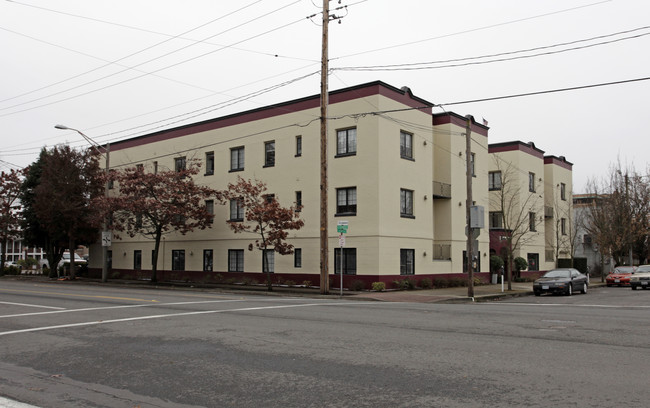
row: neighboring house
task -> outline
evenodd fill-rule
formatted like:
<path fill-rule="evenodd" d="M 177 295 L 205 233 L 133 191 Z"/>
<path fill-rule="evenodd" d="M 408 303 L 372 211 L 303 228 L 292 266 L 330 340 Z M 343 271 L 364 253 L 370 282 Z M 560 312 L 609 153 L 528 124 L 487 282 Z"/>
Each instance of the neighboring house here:
<path fill-rule="evenodd" d="M 42 248 L 36 248 L 26 247 L 21 237 L 16 239 L 8 241 L 5 249 L 6 257 L 7 261 L 17 262 L 19 260 L 23 260 L 27 258 L 33 258 L 40 261 L 46 257 L 46 255 Z"/>
<path fill-rule="evenodd" d="M 610 254 L 602 254 L 599 247 L 592 239 L 585 227 L 585 223 L 588 222 L 587 214 L 590 210 L 589 209 L 594 203 L 596 198 L 594 194 L 577 194 L 573 196 L 573 206 L 576 234 L 576 244 L 574 256 L 580 258 L 586 258 L 589 270 L 595 272 L 602 270 L 607 274 L 612 272 L 614 267 Z"/>
<path fill-rule="evenodd" d="M 379 81 L 330 92 L 328 114 L 329 253 L 330 277 L 339 272 L 343 255 L 343 272 L 346 286 L 357 279 L 367 284 L 377 281 L 389 282 L 406 278 L 433 278 L 451 274 L 462 277 L 464 272 L 466 178 L 465 130 L 467 118 L 451 112 L 432 114 L 433 104 L 412 94 L 409 88 L 398 88 Z M 190 158 L 201 159 L 203 168 L 195 180 L 216 189 L 224 189 L 239 176 L 263 181 L 284 207 L 299 202 L 303 207 L 300 215 L 306 226 L 290 235 L 289 242 L 297 248 L 294 255 L 275 255 L 270 266 L 275 275 L 298 282 L 318 282 L 320 266 L 320 155 L 319 96 L 315 95 L 112 143 L 110 161 L 112 168 L 142 165 L 144 170 L 171 169 Z M 257 237 L 233 233 L 225 222 L 243 217 L 236 205 L 213 205 L 215 221 L 211 229 L 165 236 L 161 244 L 158 266 L 163 279 L 182 275 L 207 279 L 211 276 L 261 275 L 262 267 L 258 251 L 247 251 L 248 245 Z M 152 241 L 142 237 L 122 236 L 121 240 L 113 239 L 109 252 L 113 277 L 120 274 L 144 276 L 151 267 Z M 473 202 L 488 209 L 488 127 L 471 119 L 472 145 Z M 489 273 L 490 235 L 484 230 L 478 238 L 478 273 Z M 98 243 L 90 248 L 90 267 L 95 271 L 101 269 L 101 248 Z M 344 248 L 338 247 L 337 221 L 350 223 Z M 543 162 L 538 172 L 544 178 Z"/>
<path fill-rule="evenodd" d="M 490 163 L 488 178 L 488 189 L 490 193 L 489 225 L 490 231 L 490 253 L 504 256 L 509 238 L 520 243 L 514 252 L 513 257 L 522 257 L 528 261 L 528 271 L 542 271 L 554 268 L 559 258 L 571 258 L 571 239 L 574 234 L 572 223 L 572 164 L 563 157 L 545 156 L 543 151 L 530 142 L 514 141 L 489 145 Z"/>

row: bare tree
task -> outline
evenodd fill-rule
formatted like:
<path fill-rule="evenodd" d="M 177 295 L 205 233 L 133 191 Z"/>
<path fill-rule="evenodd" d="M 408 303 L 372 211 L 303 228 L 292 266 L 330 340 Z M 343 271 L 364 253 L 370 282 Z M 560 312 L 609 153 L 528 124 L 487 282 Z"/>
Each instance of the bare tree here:
<path fill-rule="evenodd" d="M 514 265 L 514 254 L 537 237 L 536 231 L 538 226 L 543 223 L 538 215 L 542 214 L 543 208 L 541 196 L 536 192 L 523 187 L 519 174 L 520 170 L 511 163 L 502 159 L 498 153 L 492 156 L 500 175 L 500 188 L 490 192 L 490 210 L 500 212 L 502 225 L 506 233 L 506 256 L 505 263 L 507 271 L 508 290 L 512 290 L 512 272 Z"/>

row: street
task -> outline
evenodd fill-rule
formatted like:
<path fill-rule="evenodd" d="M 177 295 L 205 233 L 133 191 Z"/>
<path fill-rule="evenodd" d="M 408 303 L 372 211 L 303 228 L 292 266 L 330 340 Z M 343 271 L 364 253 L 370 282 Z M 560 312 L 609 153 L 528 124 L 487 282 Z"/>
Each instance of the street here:
<path fill-rule="evenodd" d="M 494 407 L 646 407 L 650 398 L 648 383 L 650 291 L 632 291 L 628 288 L 593 288 L 587 295 L 526 297 L 496 302 L 457 304 L 400 303 L 260 295 L 256 294 L 89 285 L 73 283 L 54 284 L 0 279 L 0 396 L 42 407 Z"/>

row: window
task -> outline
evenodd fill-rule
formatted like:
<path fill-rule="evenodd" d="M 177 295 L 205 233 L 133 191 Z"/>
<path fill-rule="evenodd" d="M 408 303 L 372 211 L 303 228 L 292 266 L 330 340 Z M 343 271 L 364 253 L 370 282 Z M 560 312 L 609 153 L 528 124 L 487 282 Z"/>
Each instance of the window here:
<path fill-rule="evenodd" d="M 274 200 L 275 196 L 274 194 L 267 194 L 263 196 L 264 200 L 265 200 L 266 204 L 272 204 Z"/>
<path fill-rule="evenodd" d="M 262 272 L 267 273 L 274 273 L 274 250 L 270 249 L 265 249 L 264 251 L 263 249 L 263 254 L 264 258 L 263 258 L 265 265 L 263 265 L 263 267 Z"/>
<path fill-rule="evenodd" d="M 352 275 L 356 275 L 356 248 L 335 248 L 335 274 L 341 274 L 341 251 L 343 251 L 343 274 Z"/>
<path fill-rule="evenodd" d="M 155 161 L 154 160 L 153 165 L 154 174 L 157 174 L 158 172 L 158 163 L 159 162 Z"/>
<path fill-rule="evenodd" d="M 563 235 L 567 235 L 566 220 L 566 218 L 561 218 L 561 234 Z"/>
<path fill-rule="evenodd" d="M 174 168 L 176 172 L 180 172 L 185 170 L 186 168 L 186 159 L 185 157 L 181 157 L 179 158 L 175 158 L 174 161 Z"/>
<path fill-rule="evenodd" d="M 172 250 L 172 270 L 177 271 L 184 271 L 185 269 L 185 251 L 183 250 Z"/>
<path fill-rule="evenodd" d="M 566 185 L 565 183 L 561 183 L 560 186 L 560 190 L 561 200 L 566 201 Z"/>
<path fill-rule="evenodd" d="M 244 249 L 237 249 L 235 250 L 228 250 L 228 260 L 229 258 L 228 267 L 228 272 L 244 272 Z"/>
<path fill-rule="evenodd" d="M 414 267 L 415 249 L 400 249 L 400 275 L 414 275 Z"/>
<path fill-rule="evenodd" d="M 136 270 L 141 270 L 142 268 L 142 251 L 140 250 L 134 250 L 133 257 L 133 269 Z"/>
<path fill-rule="evenodd" d="M 501 181 L 501 171 L 496 171 L 492 172 L 488 172 L 489 191 L 496 190 L 501 190 L 502 186 Z"/>
<path fill-rule="evenodd" d="M 529 229 L 531 232 L 535 232 L 536 230 L 536 214 L 533 212 L 529 212 Z"/>
<path fill-rule="evenodd" d="M 401 158 L 408 159 L 413 159 L 413 135 L 402 131 L 400 133 L 400 154 Z"/>
<path fill-rule="evenodd" d="M 203 271 L 213 271 L 213 250 L 209 249 L 205 249 L 207 250 L 203 250 Z"/>
<path fill-rule="evenodd" d="M 244 211 L 243 207 L 241 207 L 238 200 L 231 200 L 230 203 L 230 221 L 243 221 L 244 217 Z"/>
<path fill-rule="evenodd" d="M 136 164 L 136 171 L 139 172 L 143 172 L 144 170 L 144 164 Z"/>
<path fill-rule="evenodd" d="M 413 218 L 413 191 L 404 189 L 400 189 L 400 216 L 405 217 Z"/>
<path fill-rule="evenodd" d="M 214 163 L 215 165 L 214 158 L 214 152 L 207 152 L 205 155 L 205 175 L 213 175 L 214 173 Z"/>
<path fill-rule="evenodd" d="M 529 173 L 529 192 L 535 192 L 535 174 L 533 173 Z"/>
<path fill-rule="evenodd" d="M 337 215 L 341 214 L 352 215 L 356 215 L 357 207 L 357 194 L 356 187 L 351 187 L 347 188 L 343 188 L 337 189 Z"/>
<path fill-rule="evenodd" d="M 356 128 L 352 128 L 348 129 L 342 130 L 337 131 L 337 156 L 355 155 L 357 150 L 357 133 Z"/>
<path fill-rule="evenodd" d="M 231 148 L 231 160 L 230 171 L 240 171 L 244 170 L 244 147 Z"/>
<path fill-rule="evenodd" d="M 528 253 L 527 256 L 528 267 L 528 271 L 538 271 L 539 269 L 539 254 L 537 253 Z"/>
<path fill-rule="evenodd" d="M 109 176 L 108 187 L 109 189 L 113 189 L 114 187 L 114 182 L 115 174 L 116 176 L 115 170 L 111 169 L 109 171 Z"/>
<path fill-rule="evenodd" d="M 265 152 L 264 167 L 273 167 L 275 164 L 275 142 L 273 141 L 268 141 L 270 142 L 265 142 Z"/>
<path fill-rule="evenodd" d="M 301 210 L 302 206 L 302 192 L 300 191 L 296 191 L 295 194 L 295 198 L 296 212 L 298 212 Z"/>
<path fill-rule="evenodd" d="M 300 157 L 302 154 L 302 136 L 296 136 L 296 150 L 295 157 Z"/>
<path fill-rule="evenodd" d="M 503 227 L 503 216 L 502 212 L 490 212 L 489 215 L 489 228 L 492 229 L 502 229 Z"/>
<path fill-rule="evenodd" d="M 214 201 L 212 200 L 207 200 L 205 201 L 206 211 L 212 216 L 214 216 Z M 213 221 L 212 219 L 211 223 Z"/>
<path fill-rule="evenodd" d="M 301 268 L 302 266 L 302 249 L 300 248 L 294 248 L 294 268 Z"/>

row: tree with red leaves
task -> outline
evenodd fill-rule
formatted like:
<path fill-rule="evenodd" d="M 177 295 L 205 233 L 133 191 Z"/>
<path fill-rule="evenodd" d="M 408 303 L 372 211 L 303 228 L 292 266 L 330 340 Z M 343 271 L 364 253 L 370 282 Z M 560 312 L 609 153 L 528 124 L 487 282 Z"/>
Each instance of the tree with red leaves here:
<path fill-rule="evenodd" d="M 6 259 L 6 247 L 9 240 L 17 237 L 20 230 L 20 220 L 19 213 L 16 208 L 21 190 L 22 178 L 25 173 L 21 170 L 12 170 L 8 172 L 1 171 L 0 176 L 0 244 L 2 245 L 0 257 L 0 271 L 4 270 L 4 266 Z"/>
<path fill-rule="evenodd" d="M 221 194 L 217 191 L 208 187 L 196 185 L 192 177 L 199 172 L 200 166 L 196 161 L 188 161 L 187 168 L 149 173 L 138 167 L 113 172 L 112 178 L 117 184 L 119 191 L 118 195 L 107 200 L 112 214 L 110 227 L 115 231 L 125 231 L 131 238 L 139 234 L 155 241 L 151 282 L 157 282 L 157 262 L 162 235 L 178 232 L 184 235 L 196 229 L 211 228 L 213 221 L 213 217 L 204 204 L 204 200 L 215 197 L 218 202 L 222 201 Z"/>
<path fill-rule="evenodd" d="M 303 227 L 304 221 L 299 218 L 299 207 L 294 206 L 287 208 L 281 206 L 275 195 L 266 194 L 267 188 L 265 183 L 257 180 L 253 181 L 238 177 L 237 183 L 228 183 L 228 189 L 222 192 L 224 198 L 231 201 L 231 205 L 236 205 L 244 211 L 244 217 L 243 221 L 235 220 L 226 221 L 235 233 L 249 232 L 260 236 L 255 241 L 255 246 L 262 251 L 262 268 L 267 277 L 268 290 L 272 291 L 271 277 L 267 258 L 268 254 L 267 249 L 271 248 L 276 252 L 283 255 L 293 253 L 293 245 L 285 242 L 290 230 L 298 230 Z M 253 250 L 253 244 L 249 244 L 249 250 Z"/>

